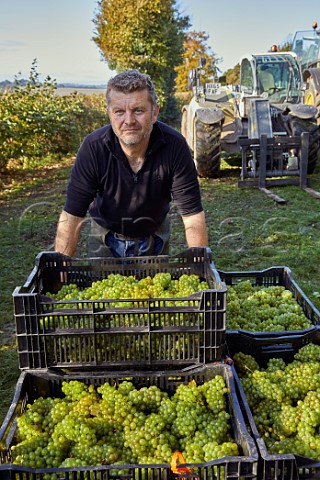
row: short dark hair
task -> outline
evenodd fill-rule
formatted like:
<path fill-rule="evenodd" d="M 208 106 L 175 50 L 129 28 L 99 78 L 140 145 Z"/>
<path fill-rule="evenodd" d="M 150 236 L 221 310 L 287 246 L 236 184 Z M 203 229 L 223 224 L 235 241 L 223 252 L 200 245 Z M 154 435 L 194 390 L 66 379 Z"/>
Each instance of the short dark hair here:
<path fill-rule="evenodd" d="M 108 82 L 107 87 L 106 94 L 107 106 L 111 100 L 109 94 L 111 90 L 116 90 L 125 93 L 129 93 L 146 89 L 149 91 L 150 96 L 150 100 L 153 108 L 157 105 L 158 98 L 155 89 L 154 85 L 149 75 L 143 74 L 136 70 L 127 70 L 129 71 L 124 71 L 111 78 Z"/>

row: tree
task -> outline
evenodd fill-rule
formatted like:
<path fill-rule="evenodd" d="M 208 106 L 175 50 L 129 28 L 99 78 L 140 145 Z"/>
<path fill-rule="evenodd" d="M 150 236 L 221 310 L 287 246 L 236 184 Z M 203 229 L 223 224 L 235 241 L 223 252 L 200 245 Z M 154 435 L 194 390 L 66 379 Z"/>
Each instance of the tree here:
<path fill-rule="evenodd" d="M 96 29 L 93 39 L 99 48 L 103 59 L 107 62 L 110 69 L 120 71 L 128 69 L 137 69 L 141 72 L 149 74 L 154 82 L 163 112 L 166 110 L 166 106 L 173 95 L 175 84 L 175 67 L 181 63 L 183 49 L 184 31 L 189 27 L 189 17 L 180 15 L 175 6 L 175 0 L 99 0 L 98 5 L 98 11 L 93 21 Z"/>
<path fill-rule="evenodd" d="M 278 51 L 281 52 L 288 52 L 292 51 L 293 44 L 291 40 L 290 42 L 289 40 L 284 43 L 278 46 Z"/>
<path fill-rule="evenodd" d="M 206 60 L 205 73 L 202 77 L 201 81 L 204 83 L 214 81 L 218 70 L 217 63 L 220 61 L 212 51 L 210 46 L 208 46 L 207 42 L 210 36 L 203 31 L 198 32 L 194 31 L 190 31 L 185 34 L 185 39 L 183 45 L 183 63 L 175 68 L 177 73 L 176 84 L 176 88 L 177 92 L 184 92 L 188 91 L 188 71 L 197 68 L 200 57 L 204 57 Z"/>
<path fill-rule="evenodd" d="M 234 84 L 239 84 L 240 82 L 240 64 L 238 63 L 232 69 L 228 69 L 224 74 L 226 78 L 226 84 L 230 85 Z"/>

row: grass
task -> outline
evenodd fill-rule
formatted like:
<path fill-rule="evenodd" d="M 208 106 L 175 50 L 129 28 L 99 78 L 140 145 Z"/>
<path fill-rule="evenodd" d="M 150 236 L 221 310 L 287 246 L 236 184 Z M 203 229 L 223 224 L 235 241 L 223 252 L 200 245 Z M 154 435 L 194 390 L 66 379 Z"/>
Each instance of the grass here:
<path fill-rule="evenodd" d="M 284 198 L 288 203 L 279 205 L 255 187 L 241 188 L 237 186 L 240 170 L 222 161 L 221 179 L 211 180 L 201 179 L 201 186 L 208 227 L 209 243 L 216 268 L 227 271 L 259 270 L 277 265 L 290 267 L 297 282 L 316 307 L 320 310 L 320 270 L 318 261 L 320 257 L 320 199 L 313 197 L 298 187 L 289 186 L 272 188 L 272 192 Z M 0 353 L 1 374 L 0 381 L 0 422 L 11 404 L 14 390 L 19 374 L 12 300 L 12 292 L 16 287 L 24 284 L 34 265 L 36 254 L 52 249 L 57 219 L 64 203 L 65 191 L 73 158 L 66 158 L 57 163 L 51 161 L 37 169 L 20 171 L 13 169 L 0 177 L 1 190 L 0 195 L 1 214 L 0 231 L 1 261 L 0 294 L 1 305 L 0 328 L 1 332 Z M 182 223 L 174 207 L 171 214 L 172 224 L 171 255 L 175 255 L 186 248 Z M 320 192 L 320 164 L 310 179 L 310 187 Z M 86 255 L 85 229 L 76 256 Z"/>

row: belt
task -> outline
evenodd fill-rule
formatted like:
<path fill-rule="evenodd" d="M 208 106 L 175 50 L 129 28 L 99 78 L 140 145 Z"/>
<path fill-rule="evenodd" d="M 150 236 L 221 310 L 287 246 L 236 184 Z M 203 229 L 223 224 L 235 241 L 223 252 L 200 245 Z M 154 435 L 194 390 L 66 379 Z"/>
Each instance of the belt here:
<path fill-rule="evenodd" d="M 143 238 L 147 238 L 149 236 L 145 237 L 133 237 L 120 234 L 116 232 L 111 232 L 116 239 L 123 241 L 137 241 L 143 239 Z"/>
<path fill-rule="evenodd" d="M 139 240 L 146 239 L 148 247 L 146 251 L 145 250 L 145 255 L 149 255 L 150 256 L 154 255 L 154 247 L 155 245 L 154 236 L 151 234 L 144 237 L 132 237 L 123 235 L 116 232 L 110 232 L 114 237 L 115 238 L 121 241 L 133 241 L 135 242 L 134 251 L 135 256 L 138 256 L 139 252 Z"/>

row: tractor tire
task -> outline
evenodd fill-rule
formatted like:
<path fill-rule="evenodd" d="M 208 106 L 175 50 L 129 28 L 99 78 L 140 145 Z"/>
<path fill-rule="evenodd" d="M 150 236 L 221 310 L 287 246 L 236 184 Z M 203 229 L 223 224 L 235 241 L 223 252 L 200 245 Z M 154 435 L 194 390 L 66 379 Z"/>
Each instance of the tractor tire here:
<path fill-rule="evenodd" d="M 292 131 L 292 136 L 300 136 L 304 132 L 309 132 L 309 143 L 308 164 L 307 173 L 311 175 L 314 171 L 316 166 L 318 154 L 318 150 L 320 145 L 320 139 L 319 126 L 312 120 L 306 120 L 293 116 L 290 120 L 290 124 Z"/>
<path fill-rule="evenodd" d="M 318 92 L 317 91 L 315 87 L 313 78 L 310 76 L 307 80 L 307 81 L 309 88 L 305 91 L 304 102 L 306 104 L 315 106 L 317 110 L 317 115 L 316 117 L 318 126 L 320 123 L 320 93 Z"/>
<path fill-rule="evenodd" d="M 221 132 L 222 126 L 221 122 L 213 124 L 207 124 L 202 122 L 196 117 L 194 128 L 195 141 L 194 144 L 194 159 L 199 176 L 206 178 L 218 178 L 220 174 L 221 137 Z"/>

